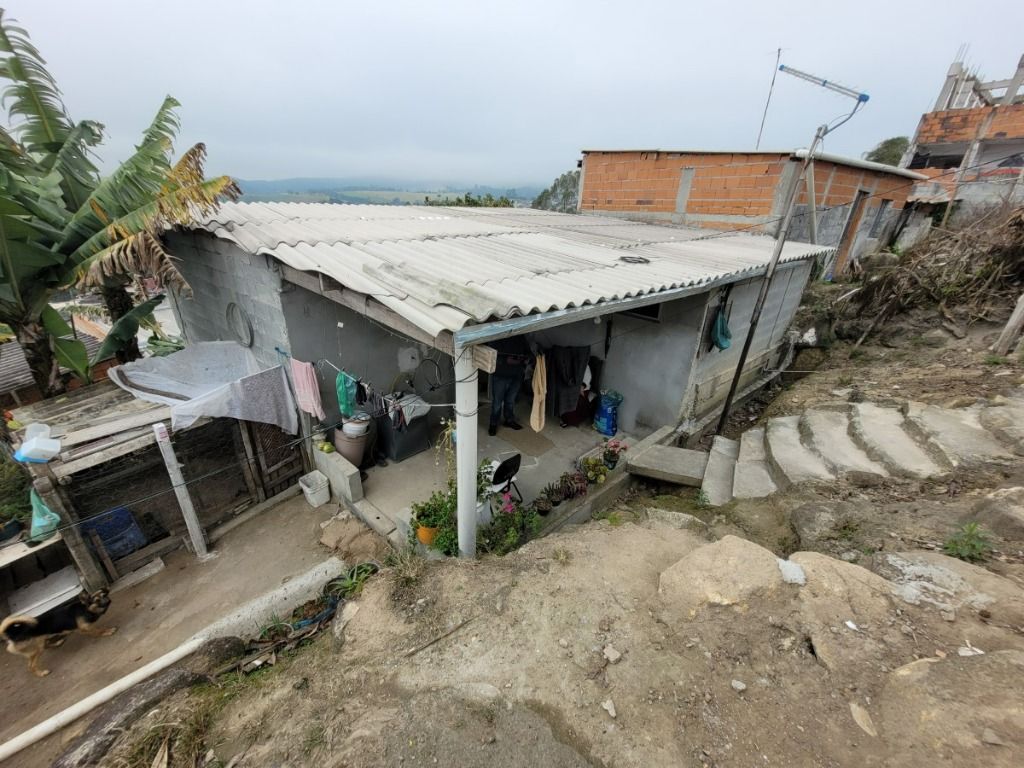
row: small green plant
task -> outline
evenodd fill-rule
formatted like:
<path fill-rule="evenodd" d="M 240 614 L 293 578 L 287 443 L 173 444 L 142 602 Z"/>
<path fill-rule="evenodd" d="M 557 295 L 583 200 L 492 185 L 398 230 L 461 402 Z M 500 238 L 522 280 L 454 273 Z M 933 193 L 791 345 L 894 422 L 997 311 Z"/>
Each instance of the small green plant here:
<path fill-rule="evenodd" d="M 593 456 L 584 459 L 581 463 L 581 471 L 586 477 L 587 481 L 591 483 L 602 484 L 607 480 L 608 469 L 602 457 Z"/>
<path fill-rule="evenodd" d="M 456 508 L 456 494 L 448 489 L 441 491 L 434 491 L 427 501 L 412 504 L 413 521 L 416 527 L 441 528 L 454 520 Z"/>
<path fill-rule="evenodd" d="M 553 482 L 544 487 L 541 494 L 548 499 L 554 505 L 560 504 L 565 499 L 565 490 L 561 482 Z"/>
<path fill-rule="evenodd" d="M 506 493 L 501 498 L 500 503 L 491 523 L 478 532 L 478 552 L 504 555 L 523 545 L 540 531 L 542 520 L 534 506 L 522 505 L 511 498 L 510 494 Z"/>
<path fill-rule="evenodd" d="M 572 552 L 565 548 L 559 547 L 554 550 L 553 555 L 553 559 L 562 566 L 566 566 L 571 562 L 573 557 Z"/>
<path fill-rule="evenodd" d="M 1008 358 L 994 354 L 990 354 L 985 357 L 983 361 L 985 365 L 994 366 L 998 366 L 1007 364 L 1011 362 Z"/>
<path fill-rule="evenodd" d="M 700 509 L 706 509 L 711 507 L 711 502 L 707 493 L 701 488 L 696 494 L 694 504 Z"/>
<path fill-rule="evenodd" d="M 13 520 L 27 521 L 31 514 L 30 492 L 31 482 L 28 473 L 24 468 L 5 454 L 0 451 L 0 524 Z"/>
<path fill-rule="evenodd" d="M 564 473 L 559 480 L 563 490 L 565 500 L 567 500 L 586 495 L 588 490 L 588 480 L 586 475 L 582 471 Z"/>
<path fill-rule="evenodd" d="M 950 556 L 970 562 L 976 562 L 986 559 L 993 549 L 986 534 L 976 521 L 966 524 L 945 542 L 943 548 L 944 553 Z"/>
<path fill-rule="evenodd" d="M 624 521 L 621 515 L 618 511 L 613 511 L 608 514 L 606 519 L 610 525 L 614 527 L 618 527 L 622 525 Z"/>

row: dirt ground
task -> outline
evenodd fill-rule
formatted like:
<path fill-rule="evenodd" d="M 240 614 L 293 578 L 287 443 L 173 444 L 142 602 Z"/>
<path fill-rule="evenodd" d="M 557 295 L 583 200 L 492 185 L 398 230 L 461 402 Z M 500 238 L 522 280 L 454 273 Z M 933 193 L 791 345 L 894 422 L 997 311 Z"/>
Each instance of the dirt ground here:
<path fill-rule="evenodd" d="M 359 609 L 339 634 L 328 631 L 269 669 L 179 693 L 138 721 L 103 765 L 149 768 L 168 733 L 169 767 L 318 765 L 357 768 L 413 765 L 542 766 L 1015 766 L 1024 764 L 1024 714 L 1019 699 L 1024 676 L 1024 542 L 1012 528 L 989 532 L 994 551 L 976 566 L 941 554 L 942 543 L 964 522 L 984 513 L 988 493 L 1024 484 L 1024 463 L 959 470 L 931 481 L 849 479 L 708 509 L 691 489 L 640 487 L 598 520 L 530 543 L 511 555 L 470 562 L 402 559 L 371 580 L 355 602 Z M 915 318 L 853 352 L 848 342 L 799 357 L 817 372 L 793 375 L 775 395 L 740 410 L 733 427 L 827 402 L 860 398 L 966 404 L 1022 384 L 1019 361 L 991 359 L 983 349 L 993 329 L 975 327 L 961 340 L 926 318 Z"/>

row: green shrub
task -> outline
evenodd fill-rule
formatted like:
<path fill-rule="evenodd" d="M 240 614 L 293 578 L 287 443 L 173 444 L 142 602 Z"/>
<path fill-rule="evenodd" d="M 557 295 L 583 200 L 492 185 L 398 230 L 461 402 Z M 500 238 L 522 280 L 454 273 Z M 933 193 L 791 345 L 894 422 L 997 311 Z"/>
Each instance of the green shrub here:
<path fill-rule="evenodd" d="M 965 525 L 945 542 L 943 548 L 944 553 L 953 557 L 970 562 L 974 562 L 986 559 L 993 548 L 985 533 L 975 521 Z"/>
<path fill-rule="evenodd" d="M 0 524 L 13 519 L 25 521 L 31 516 L 30 490 L 31 486 L 30 478 L 26 470 L 11 458 L 4 454 L 0 453 Z"/>

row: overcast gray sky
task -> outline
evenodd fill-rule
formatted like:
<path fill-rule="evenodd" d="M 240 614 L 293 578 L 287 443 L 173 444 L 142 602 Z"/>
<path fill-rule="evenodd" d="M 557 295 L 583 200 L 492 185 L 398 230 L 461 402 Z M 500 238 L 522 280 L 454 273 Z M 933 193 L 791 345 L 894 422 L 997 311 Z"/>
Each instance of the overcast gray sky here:
<path fill-rule="evenodd" d="M 107 165 L 124 158 L 167 92 L 182 101 L 181 148 L 201 139 L 209 145 L 209 171 L 245 178 L 368 176 L 506 185 L 543 184 L 574 165 L 581 148 L 753 148 L 778 46 L 783 48 L 783 62 L 870 93 L 866 109 L 827 141 L 826 150 L 856 156 L 890 135 L 912 134 L 921 113 L 930 107 L 961 42 L 971 45 L 967 60 L 990 79 L 1010 77 L 1024 48 L 1024 2 L 991 0 L 982 12 L 942 12 L 943 2 L 906 0 L 826 2 L 635 0 L 631 2 L 516 0 L 504 3 L 475 1 L 221 0 L 0 0 L 8 14 L 25 25 L 61 85 L 72 117 L 100 119 L 110 134 L 102 153 Z M 805 82 L 779 75 L 762 148 L 806 147 L 816 125 L 841 113 L 850 103 Z"/>

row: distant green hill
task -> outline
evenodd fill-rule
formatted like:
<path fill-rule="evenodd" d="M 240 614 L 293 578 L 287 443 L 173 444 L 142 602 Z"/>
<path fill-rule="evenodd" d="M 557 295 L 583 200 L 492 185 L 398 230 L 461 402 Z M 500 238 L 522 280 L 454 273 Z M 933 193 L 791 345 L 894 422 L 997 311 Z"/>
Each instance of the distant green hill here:
<path fill-rule="evenodd" d="M 470 192 L 475 198 L 490 194 L 495 197 L 506 196 L 527 206 L 542 190 L 541 186 L 529 185 L 514 188 L 477 185 L 463 185 L 432 182 L 384 182 L 378 179 L 305 178 L 274 180 L 238 180 L 243 193 L 242 200 L 248 202 L 316 202 L 394 204 L 422 204 L 425 197 L 437 198 L 454 197 Z"/>

